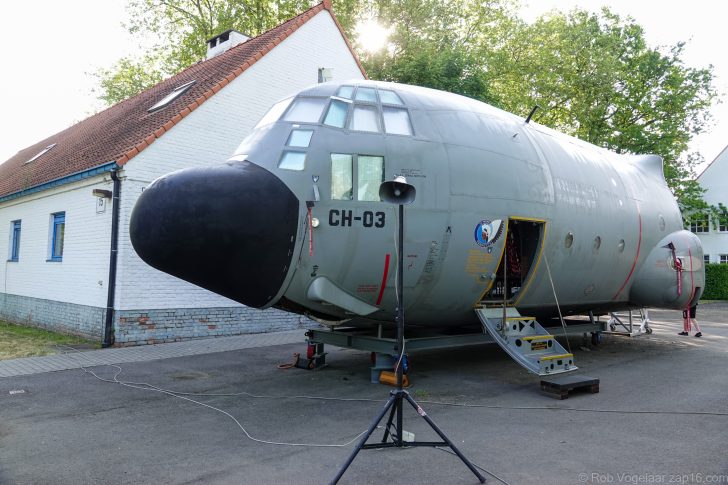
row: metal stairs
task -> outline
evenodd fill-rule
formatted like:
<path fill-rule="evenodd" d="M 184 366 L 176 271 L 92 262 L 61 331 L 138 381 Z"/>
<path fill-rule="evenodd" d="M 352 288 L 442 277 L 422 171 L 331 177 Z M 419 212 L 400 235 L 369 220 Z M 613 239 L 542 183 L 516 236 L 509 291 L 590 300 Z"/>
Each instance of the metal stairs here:
<path fill-rule="evenodd" d="M 533 317 L 521 316 L 516 308 L 507 306 L 505 310 L 505 326 L 504 322 L 504 306 L 475 308 L 475 310 L 485 329 L 501 347 L 518 363 L 531 372 L 541 376 L 552 375 L 576 370 L 573 354 L 566 351 Z"/>

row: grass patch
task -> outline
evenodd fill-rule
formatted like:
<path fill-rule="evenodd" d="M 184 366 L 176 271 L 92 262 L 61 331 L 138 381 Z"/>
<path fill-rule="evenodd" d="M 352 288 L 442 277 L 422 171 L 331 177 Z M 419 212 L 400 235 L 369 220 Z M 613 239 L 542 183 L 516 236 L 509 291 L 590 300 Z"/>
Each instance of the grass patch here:
<path fill-rule="evenodd" d="M 59 349 L 55 346 L 62 345 L 75 346 L 79 345 L 95 347 L 100 347 L 100 344 L 79 337 L 62 334 L 38 328 L 15 325 L 0 321 L 0 360 L 4 360 L 25 357 L 48 355 L 58 353 Z"/>

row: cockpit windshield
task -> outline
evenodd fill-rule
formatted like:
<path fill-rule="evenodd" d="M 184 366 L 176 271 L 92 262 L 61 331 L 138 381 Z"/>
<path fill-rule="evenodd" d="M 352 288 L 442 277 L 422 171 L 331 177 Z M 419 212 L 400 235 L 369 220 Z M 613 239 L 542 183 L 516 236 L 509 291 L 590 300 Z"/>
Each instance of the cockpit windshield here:
<path fill-rule="evenodd" d="M 335 95 L 327 98 L 305 95 L 284 100 L 273 106 L 256 127 L 271 123 L 278 120 L 300 123 L 322 124 L 331 127 L 363 132 L 412 136 L 414 132 L 409 111 L 405 106 L 400 96 L 395 91 L 368 86 L 341 85 Z"/>

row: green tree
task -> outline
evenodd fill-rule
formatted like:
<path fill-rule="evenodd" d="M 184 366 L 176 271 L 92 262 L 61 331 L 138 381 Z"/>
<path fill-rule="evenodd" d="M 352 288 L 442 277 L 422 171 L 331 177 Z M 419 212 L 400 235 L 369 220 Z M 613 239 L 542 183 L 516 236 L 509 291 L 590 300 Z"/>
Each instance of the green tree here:
<path fill-rule="evenodd" d="M 678 198 L 682 208 L 689 211 L 701 208 L 702 192 L 694 179 L 698 155 L 686 153 L 691 138 L 705 130 L 710 122 L 709 109 L 716 96 L 712 67 L 698 69 L 685 66 L 682 60 L 684 44 L 680 43 L 668 49 L 653 48 L 647 45 L 642 28 L 629 18 L 623 19 L 604 8 L 599 14 L 576 9 L 567 14 L 555 12 L 542 17 L 531 25 L 522 24 L 500 49 L 491 52 L 484 61 L 490 64 L 488 81 L 492 91 L 499 93 L 502 106 L 511 112 L 526 114 L 535 104 L 544 108 L 536 118 L 539 122 L 587 141 L 623 153 L 653 153 L 664 157 L 666 182 Z"/>
<path fill-rule="evenodd" d="M 665 161 L 665 177 L 685 214 L 718 210 L 707 206 L 693 175 L 700 155 L 686 153 L 691 138 L 705 130 L 710 122 L 709 109 L 716 96 L 711 65 L 700 70 L 683 65 L 683 43 L 665 49 L 648 46 L 642 28 L 630 18 L 623 19 L 606 9 L 596 14 L 577 9 L 567 13 L 551 12 L 529 25 L 517 16 L 518 0 L 333 0 L 334 9 L 371 78 L 422 85 L 465 95 L 525 116 L 537 103 L 543 108 L 536 116 L 538 122 L 620 153 L 659 154 Z M 158 40 L 142 59 L 122 59 L 110 69 L 99 71 L 99 97 L 110 105 L 138 92 L 205 57 L 205 40 L 230 27 L 255 36 L 311 6 L 316 0 L 129 0 L 129 32 Z M 388 46 L 380 52 L 368 53 L 357 42 L 355 27 L 359 21 L 372 17 L 391 30 Z"/>
<path fill-rule="evenodd" d="M 118 61 L 111 67 L 102 69 L 94 74 L 98 80 L 97 97 L 108 105 L 117 103 L 154 85 L 163 79 L 180 71 L 205 57 L 207 40 L 228 29 L 234 29 L 251 36 L 256 36 L 295 16 L 319 2 L 315 0 L 129 0 L 127 7 L 129 20 L 124 26 L 131 34 L 147 41 L 155 39 L 140 59 L 125 58 Z M 334 0 L 334 7 L 343 28 L 352 31 L 361 8 L 360 4 L 354 0 Z"/>
<path fill-rule="evenodd" d="M 388 48 L 376 53 L 369 53 L 360 49 L 360 56 L 367 72 L 371 78 L 419 85 L 454 92 L 487 102 L 498 104 L 499 98 L 494 95 L 487 81 L 487 58 L 482 55 L 482 45 L 497 44 L 516 21 L 515 12 L 516 3 L 510 0 L 492 0 L 487 2 L 470 0 L 374 0 L 365 10 L 365 15 L 375 18 L 391 31 Z"/>

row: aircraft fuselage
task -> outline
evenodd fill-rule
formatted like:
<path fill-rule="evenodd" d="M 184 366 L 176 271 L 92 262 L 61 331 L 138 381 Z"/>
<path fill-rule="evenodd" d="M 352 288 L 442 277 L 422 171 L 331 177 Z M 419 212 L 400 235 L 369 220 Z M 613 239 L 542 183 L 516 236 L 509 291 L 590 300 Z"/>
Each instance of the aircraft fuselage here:
<path fill-rule="evenodd" d="M 682 309 L 699 298 L 704 286 L 703 254 L 698 238 L 683 229 L 680 211 L 664 180 L 660 157 L 620 155 L 554 131 L 479 102 L 448 93 L 397 84 L 366 81 L 353 83 L 328 83 L 312 87 L 276 105 L 225 165 L 185 170 L 162 177 L 144 191 L 132 216 L 131 233 L 135 249 L 152 266 L 251 306 L 263 308 L 275 306 L 332 320 L 360 317 L 373 321 L 391 321 L 396 305 L 395 291 L 397 207 L 379 200 L 379 183 L 403 174 L 417 190 L 417 199 L 405 209 L 404 287 L 408 323 L 429 326 L 457 326 L 476 322 L 474 307 L 506 301 L 524 314 L 548 317 L 556 314 L 556 296 L 563 314 L 612 311 L 643 306 Z"/>

